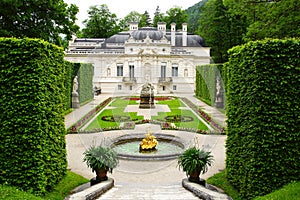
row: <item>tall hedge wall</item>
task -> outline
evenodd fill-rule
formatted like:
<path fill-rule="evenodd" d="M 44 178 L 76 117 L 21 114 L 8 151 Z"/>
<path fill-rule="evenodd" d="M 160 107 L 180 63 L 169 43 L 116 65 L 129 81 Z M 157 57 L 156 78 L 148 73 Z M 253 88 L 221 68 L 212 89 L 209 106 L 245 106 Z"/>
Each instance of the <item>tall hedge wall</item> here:
<path fill-rule="evenodd" d="M 93 99 L 94 98 L 93 85 L 93 79 L 94 69 L 92 64 L 85 63 L 81 63 L 80 66 L 78 73 L 78 78 L 79 86 L 78 91 L 79 89 L 79 102 L 82 103 Z"/>
<path fill-rule="evenodd" d="M 0 38 L 0 50 L 1 54 L 0 65 L 0 133 L 0 184 L 6 183 L 38 194 L 42 194 L 56 185 L 59 180 L 65 175 L 67 166 L 65 143 L 65 131 L 63 111 L 65 75 L 64 56 L 63 49 L 57 47 L 47 42 L 36 39 L 24 39 Z"/>
<path fill-rule="evenodd" d="M 65 70 L 66 72 L 64 86 L 65 84 L 65 91 L 64 93 L 66 97 L 63 104 L 64 104 L 65 111 L 66 110 L 70 109 L 72 106 L 71 102 L 71 98 L 73 87 L 73 80 L 76 75 L 77 75 L 81 64 L 79 63 L 73 63 L 66 61 L 65 62 Z"/>
<path fill-rule="evenodd" d="M 230 57 L 228 65 L 227 113 L 228 121 L 228 136 L 226 144 L 227 149 L 226 154 L 226 160 L 227 176 L 229 180 L 235 187 L 239 189 L 243 199 L 249 199 L 258 195 L 263 195 L 281 187 L 293 180 L 300 180 L 300 106 L 299 102 L 300 92 L 300 41 L 295 39 L 277 40 L 265 39 L 267 40 L 250 42 L 242 46 L 237 46 L 229 51 Z"/>
<path fill-rule="evenodd" d="M 210 105 L 214 105 L 216 96 L 216 77 L 221 75 L 222 79 L 222 84 L 225 88 L 227 78 L 225 65 L 219 64 L 211 64 L 209 65 L 205 65 L 197 66 L 196 75 L 196 96 L 205 102 Z"/>

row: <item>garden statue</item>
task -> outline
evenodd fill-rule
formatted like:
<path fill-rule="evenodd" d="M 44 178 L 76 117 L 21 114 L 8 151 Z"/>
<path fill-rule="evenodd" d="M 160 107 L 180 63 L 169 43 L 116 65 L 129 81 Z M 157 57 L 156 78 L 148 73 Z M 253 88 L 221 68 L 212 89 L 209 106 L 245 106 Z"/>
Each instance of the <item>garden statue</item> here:
<path fill-rule="evenodd" d="M 215 107 L 220 108 L 224 108 L 224 93 L 222 89 L 221 81 L 221 77 L 219 76 L 217 76 L 216 81 L 216 92 L 215 103 Z"/>
<path fill-rule="evenodd" d="M 152 108 L 156 107 L 154 105 L 154 90 L 153 92 L 154 86 L 149 83 L 145 83 L 142 87 L 141 93 L 140 96 L 140 103 L 139 108 Z"/>
<path fill-rule="evenodd" d="M 149 152 L 156 151 L 156 146 L 158 143 L 157 139 L 156 138 L 152 133 L 150 130 L 150 129 L 149 127 L 146 135 L 145 135 L 146 137 L 144 138 L 140 144 L 139 151 L 143 153 L 145 152 Z"/>
<path fill-rule="evenodd" d="M 73 80 L 73 91 L 71 92 L 76 93 L 77 93 L 78 87 L 78 79 L 77 81 L 78 77 L 76 75 L 75 78 Z"/>
<path fill-rule="evenodd" d="M 78 89 L 78 79 L 77 81 L 78 77 L 76 75 L 73 80 L 73 84 L 72 97 L 72 108 L 78 108 L 80 107 L 79 100 L 79 95 L 77 91 Z"/>

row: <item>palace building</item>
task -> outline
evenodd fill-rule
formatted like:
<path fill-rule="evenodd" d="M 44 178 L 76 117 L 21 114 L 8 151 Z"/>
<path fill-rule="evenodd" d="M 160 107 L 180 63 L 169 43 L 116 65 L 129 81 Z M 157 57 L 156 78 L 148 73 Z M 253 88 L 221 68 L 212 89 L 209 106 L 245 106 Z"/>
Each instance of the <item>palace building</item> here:
<path fill-rule="evenodd" d="M 134 94 L 139 93 L 145 83 L 151 83 L 154 87 L 155 94 L 178 93 L 194 93 L 196 76 L 196 66 L 210 63 L 210 48 L 204 46 L 204 42 L 201 37 L 187 32 L 187 23 L 182 24 L 181 30 L 177 30 L 175 23 L 171 24 L 171 30 L 166 30 L 166 23 L 158 23 L 157 28 L 149 27 L 139 28 L 137 23 L 130 23 L 130 27 L 128 31 L 124 31 L 107 38 L 74 38 L 69 44 L 65 59 L 72 62 L 92 63 L 94 67 L 94 75 L 93 82 L 94 88 L 101 88 L 101 93 Z"/>

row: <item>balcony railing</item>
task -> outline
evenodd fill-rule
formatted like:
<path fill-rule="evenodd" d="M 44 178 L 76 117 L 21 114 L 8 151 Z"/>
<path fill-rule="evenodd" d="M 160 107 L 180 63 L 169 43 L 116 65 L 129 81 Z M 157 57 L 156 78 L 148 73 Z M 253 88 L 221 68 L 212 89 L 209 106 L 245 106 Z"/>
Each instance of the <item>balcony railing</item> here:
<path fill-rule="evenodd" d="M 123 77 L 122 81 L 127 84 L 135 84 L 137 81 L 135 77 Z"/>
<path fill-rule="evenodd" d="M 158 81 L 160 81 L 158 82 L 162 84 L 165 83 L 172 83 L 173 82 L 172 77 L 160 77 Z"/>

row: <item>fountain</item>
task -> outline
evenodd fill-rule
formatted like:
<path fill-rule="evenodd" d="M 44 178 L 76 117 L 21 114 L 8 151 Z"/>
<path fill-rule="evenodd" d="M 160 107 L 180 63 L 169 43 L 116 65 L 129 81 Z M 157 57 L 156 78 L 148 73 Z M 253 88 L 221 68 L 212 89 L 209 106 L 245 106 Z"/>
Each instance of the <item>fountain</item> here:
<path fill-rule="evenodd" d="M 133 160 L 166 160 L 175 159 L 182 153 L 186 146 L 180 137 L 171 134 L 159 133 L 155 133 L 153 134 L 148 132 L 145 138 L 145 134 L 139 133 L 132 133 L 123 135 L 116 138 L 111 142 L 110 147 L 114 149 L 117 153 L 120 159 Z M 142 149 L 143 146 L 146 149 Z"/>
<path fill-rule="evenodd" d="M 153 92 L 154 86 L 149 83 L 145 83 L 142 87 L 141 93 L 140 96 L 140 103 L 139 108 L 144 109 L 155 108 L 154 101 L 154 90 Z"/>
<path fill-rule="evenodd" d="M 158 143 L 157 139 L 156 138 L 152 133 L 150 130 L 150 128 L 148 128 L 147 134 L 146 134 L 144 139 L 142 139 L 142 141 L 139 146 L 139 152 L 143 153 L 147 153 L 151 152 L 156 151 L 156 147 Z"/>

